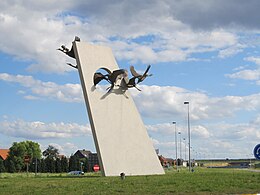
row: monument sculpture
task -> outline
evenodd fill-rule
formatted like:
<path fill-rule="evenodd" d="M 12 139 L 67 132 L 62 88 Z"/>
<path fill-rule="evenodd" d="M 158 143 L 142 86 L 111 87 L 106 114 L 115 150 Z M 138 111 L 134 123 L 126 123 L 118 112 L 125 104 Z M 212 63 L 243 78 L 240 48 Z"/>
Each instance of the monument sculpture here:
<path fill-rule="evenodd" d="M 134 87 L 139 90 L 136 85 L 149 76 L 148 72 L 151 66 L 149 65 L 143 74 L 138 74 L 132 65 L 130 69 L 132 76 L 129 80 L 127 70 L 119 68 L 111 50 L 109 47 L 94 45 L 82 42 L 77 36 L 72 44 L 72 48 L 70 50 L 63 45 L 59 50 L 69 56 L 76 59 L 76 65 L 67 64 L 78 69 L 90 123 L 93 136 L 99 160 L 102 175 L 107 176 L 134 175 L 141 175 L 164 174 L 164 171 L 160 163 L 139 113 L 129 92 L 128 88 Z M 96 86 L 103 80 L 110 84 L 105 95 L 96 89 Z"/>
<path fill-rule="evenodd" d="M 152 65 L 149 65 L 143 75 L 137 73 L 132 65 L 131 67 L 130 65 L 130 70 L 133 77 L 130 79 L 128 78 L 128 74 L 127 70 L 123 69 L 114 70 L 113 72 L 111 71 L 107 68 L 102 67 L 101 69 L 105 70 L 108 73 L 104 75 L 100 72 L 96 72 L 94 75 L 93 81 L 95 87 L 100 81 L 105 80 L 112 85 L 108 88 L 110 90 L 107 92 L 110 92 L 114 87 L 120 78 L 122 80 L 120 85 L 118 86 L 123 90 L 134 87 L 138 90 L 141 91 L 141 90 L 136 87 L 137 84 L 143 81 L 146 77 L 151 76 L 153 75 L 151 74 L 149 75 L 147 74 L 151 66 Z M 137 83 L 136 81 L 137 79 Z"/>

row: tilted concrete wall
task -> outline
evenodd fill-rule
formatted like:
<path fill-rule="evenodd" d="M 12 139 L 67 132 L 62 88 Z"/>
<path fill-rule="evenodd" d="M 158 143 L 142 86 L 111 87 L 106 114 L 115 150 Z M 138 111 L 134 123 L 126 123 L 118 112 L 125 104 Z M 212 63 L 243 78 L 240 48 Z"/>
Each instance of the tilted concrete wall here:
<path fill-rule="evenodd" d="M 124 95 L 121 89 L 115 90 L 108 94 L 103 93 L 95 89 L 93 82 L 93 75 L 100 68 L 105 67 L 111 70 L 115 70 L 119 68 L 110 48 L 102 46 L 97 46 L 82 42 L 73 42 L 73 45 L 78 67 L 86 105 L 94 139 L 95 144 L 99 159 L 101 170 L 104 176 L 118 176 L 123 172 L 127 175 L 141 175 L 164 174 L 164 171 L 159 161 L 156 153 L 151 142 L 138 111 L 129 92 L 127 90 Z"/>

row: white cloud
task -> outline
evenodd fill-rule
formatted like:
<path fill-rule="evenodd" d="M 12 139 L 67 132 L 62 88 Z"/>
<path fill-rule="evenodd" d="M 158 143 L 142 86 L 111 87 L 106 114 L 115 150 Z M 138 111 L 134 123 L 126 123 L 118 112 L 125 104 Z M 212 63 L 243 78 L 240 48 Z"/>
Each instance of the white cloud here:
<path fill-rule="evenodd" d="M 244 70 L 231 74 L 227 75 L 228 77 L 236 79 L 251 80 L 259 80 L 260 78 L 260 69 L 256 69 L 258 70 Z"/>
<path fill-rule="evenodd" d="M 192 120 L 213 119 L 221 119 L 234 116 L 236 112 L 242 110 L 246 111 L 255 110 L 259 110 L 260 106 L 260 103 L 257 98 L 260 98 L 260 94 L 254 94 L 247 96 L 234 96 L 214 97 L 210 97 L 204 93 L 185 90 L 186 89 L 181 88 L 166 86 L 163 87 L 159 86 L 149 86 L 141 85 L 142 94 L 133 90 L 131 91 L 138 108 L 142 115 L 146 117 L 157 118 L 163 118 L 168 119 L 183 117 L 185 116 L 187 111 L 185 106 L 183 104 L 184 101 L 190 101 L 190 115 Z"/>
<path fill-rule="evenodd" d="M 192 158 L 200 156 L 199 158 L 227 158 L 225 157 L 234 158 L 247 158 L 247 156 L 252 157 L 252 151 L 255 145 L 258 141 L 260 137 L 259 124 L 259 116 L 251 122 L 233 124 L 226 122 L 222 122 L 211 124 L 197 125 L 191 124 L 191 148 Z M 168 124 L 158 124 L 147 126 L 148 130 L 152 135 L 152 141 L 155 148 L 159 148 L 161 154 L 168 156 L 175 157 L 175 137 L 173 133 L 174 127 L 173 125 L 170 131 L 170 129 L 167 130 Z M 182 138 L 187 138 L 187 127 L 183 127 L 177 124 L 178 130 L 181 129 L 182 134 Z M 182 150 L 182 157 L 184 157 L 185 149 L 185 142 L 183 139 L 181 144 Z M 179 135 L 177 137 L 178 156 L 180 156 Z M 186 139 L 186 154 L 188 151 L 188 139 Z M 159 129 L 164 127 L 166 129 Z M 166 133 L 164 132 L 169 131 Z"/>
<path fill-rule="evenodd" d="M 0 31 L 0 37 L 2 37 L 0 45 L 0 51 L 10 54 L 21 60 L 26 60 L 29 64 L 28 71 L 35 71 L 62 73 L 65 71 L 73 71 L 70 67 L 66 66 L 66 61 L 73 62 L 68 57 L 56 50 L 60 45 L 64 44 L 68 47 L 71 47 L 71 42 L 75 35 L 81 36 L 82 40 L 112 47 L 117 59 L 128 60 L 131 62 L 154 63 L 167 62 L 173 62 L 189 60 L 192 54 L 210 52 L 214 51 L 219 52 L 219 57 L 227 57 L 235 54 L 241 51 L 245 45 L 240 43 L 239 37 L 235 32 L 224 30 L 224 28 L 219 28 L 200 31 L 195 31 L 188 25 L 175 18 L 173 12 L 180 7 L 176 6 L 177 2 L 174 3 L 166 1 L 138 2 L 138 9 L 133 1 L 129 2 L 125 1 L 116 3 L 107 1 L 101 3 L 95 2 L 69 2 L 63 1 L 31 3 L 31 6 L 24 2 L 17 2 L 15 7 L 13 4 L 4 1 L 1 6 L 0 23 L 2 27 Z M 144 39 L 143 41 L 136 41 L 135 38 Z M 79 13 L 76 17 L 71 13 Z"/>
<path fill-rule="evenodd" d="M 248 57 L 243 60 L 246 60 L 252 62 L 258 65 L 260 65 L 260 57 L 250 56 L 252 57 Z"/>
<path fill-rule="evenodd" d="M 83 100 L 82 90 L 80 84 L 70 84 L 70 83 L 63 85 L 59 85 L 53 82 L 45 82 L 38 80 L 34 79 L 32 76 L 16 75 L 12 75 L 5 73 L 0 73 L 0 80 L 2 80 L 6 82 L 12 82 L 17 83 L 28 89 L 30 92 L 27 91 L 27 93 L 23 90 L 19 90 L 18 93 L 25 96 L 23 97 L 26 99 L 33 100 L 42 98 L 53 99 L 54 99 L 65 102 L 82 102 Z"/>
<path fill-rule="evenodd" d="M 47 145 L 41 147 L 42 152 L 43 151 L 47 148 L 48 148 L 48 145 L 51 145 L 58 149 L 59 153 L 59 154 L 64 155 L 68 157 L 72 154 L 73 154 L 79 149 L 78 146 L 73 143 L 67 142 L 66 143 L 60 144 L 54 143 L 50 143 Z"/>
<path fill-rule="evenodd" d="M 173 62 L 183 61 L 188 60 L 192 54 L 199 53 L 216 51 L 220 50 L 225 49 L 225 56 L 223 50 L 221 56 L 222 57 L 226 57 L 230 56 L 231 52 L 229 50 L 229 55 L 227 54 L 227 50 L 233 49 L 232 54 L 238 53 L 234 49 L 238 47 L 241 52 L 241 47 L 237 46 L 238 44 L 237 36 L 231 33 L 222 30 L 218 30 L 210 32 L 203 32 L 199 33 L 188 30 L 183 31 L 177 31 L 169 35 L 167 32 L 161 33 L 159 37 L 155 39 L 155 40 L 145 44 L 146 45 L 130 42 L 126 39 L 122 39 L 119 41 L 110 41 L 108 40 L 100 43 L 111 47 L 115 52 L 117 59 L 125 59 L 135 63 L 139 61 L 146 63 Z"/>
<path fill-rule="evenodd" d="M 252 124 L 256 125 L 254 126 L 259 126 L 260 124 L 260 115 L 258 115 L 255 120 L 252 121 Z"/>
<path fill-rule="evenodd" d="M 36 100 L 40 98 L 35 96 L 29 95 L 24 96 L 25 99 L 32 100 Z"/>
<path fill-rule="evenodd" d="M 155 119 L 165 118 L 163 119 L 172 118 L 177 118 L 185 116 L 187 111 L 185 106 L 183 104 L 184 101 L 190 101 L 190 115 L 192 120 L 213 119 L 220 119 L 236 115 L 236 112 L 241 110 L 248 111 L 259 110 L 260 106 L 260 102 L 257 100 L 260 98 L 260 94 L 254 94 L 246 96 L 235 96 L 213 97 L 209 97 L 206 93 L 186 90 L 187 89 L 171 86 L 152 86 L 140 85 L 139 87 L 142 91 L 141 93 L 135 89 L 131 89 L 132 95 L 139 110 L 144 117 L 151 117 Z M 53 99 L 64 102 L 83 102 L 82 90 L 80 84 L 69 84 L 59 85 L 53 82 L 45 82 L 37 80 L 30 76 L 16 75 L 12 75 L 5 73 L 0 73 L 0 80 L 7 82 L 13 82 L 18 83 L 28 90 L 22 90 L 24 98 L 31 100 L 44 99 Z"/>
<path fill-rule="evenodd" d="M 151 125 L 147 125 L 146 127 L 149 132 L 153 133 L 153 135 L 157 135 L 159 134 L 164 136 L 168 136 L 175 137 L 175 126 L 169 122 L 170 123 L 164 123 Z M 192 136 L 197 139 L 203 139 L 208 138 L 212 135 L 211 134 L 207 128 L 208 127 L 206 127 L 202 125 L 192 125 Z M 181 132 L 183 138 L 188 137 L 187 132 L 187 126 L 182 123 L 180 124 L 179 125 L 177 121 L 176 128 L 176 133 Z"/>
<path fill-rule="evenodd" d="M 196 0 L 192 1 L 186 0 L 178 1 L 174 0 L 174 1 L 169 2 L 174 17 L 183 22 L 190 25 L 191 27 L 196 29 L 205 30 L 217 28 L 230 28 L 246 30 L 250 30 L 259 29 L 260 27 L 258 22 L 259 14 L 257 7 L 259 7 L 259 1 L 255 0 L 250 0 L 250 3 L 246 2 L 242 0 L 228 0 L 230 1 L 220 0 L 216 1 L 212 0 L 206 1 Z"/>
<path fill-rule="evenodd" d="M 207 128 L 201 125 L 196 125 L 198 126 L 194 126 L 192 127 L 193 135 L 200 138 L 201 139 L 205 139 L 210 137 L 210 134 Z"/>
<path fill-rule="evenodd" d="M 226 58 L 234 55 L 243 51 L 244 46 L 242 46 L 238 44 L 239 45 L 234 45 L 232 48 L 232 46 L 225 49 L 220 50 L 218 56 L 221 58 Z"/>
<path fill-rule="evenodd" d="M 0 121 L 0 132 L 1 134 L 10 136 L 15 137 L 20 137 L 28 139 L 37 139 L 58 138 L 64 138 L 77 137 L 82 136 L 91 135 L 91 132 L 89 124 L 85 126 L 74 123 L 62 123 L 64 122 L 56 123 L 46 123 L 38 121 L 28 122 L 20 119 L 20 120 L 9 121 L 5 120 L 4 121 Z"/>
<path fill-rule="evenodd" d="M 162 148 L 171 148 L 175 147 L 175 142 L 161 142 L 156 139 L 152 138 L 151 139 L 154 146 L 154 148 L 159 148 L 157 147 Z"/>
<path fill-rule="evenodd" d="M 236 72 L 231 74 L 227 74 L 226 76 L 230 78 L 236 79 L 240 79 L 252 81 L 255 81 L 258 86 L 260 82 L 260 57 L 256 57 L 252 56 L 250 57 L 244 58 L 245 61 L 248 61 L 253 63 L 258 66 L 256 68 L 246 69 L 240 70 Z"/>

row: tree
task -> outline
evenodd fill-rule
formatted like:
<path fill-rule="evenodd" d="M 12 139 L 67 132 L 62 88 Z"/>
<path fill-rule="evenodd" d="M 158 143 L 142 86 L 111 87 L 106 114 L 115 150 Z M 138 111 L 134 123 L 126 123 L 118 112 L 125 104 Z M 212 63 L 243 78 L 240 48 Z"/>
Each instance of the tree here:
<path fill-rule="evenodd" d="M 12 160 L 7 158 L 5 161 L 6 165 L 6 167 L 5 165 L 6 169 L 9 173 L 13 173 L 17 171 L 16 170 L 15 164 Z"/>
<path fill-rule="evenodd" d="M 25 141 L 24 144 L 25 142 L 26 150 L 26 154 L 30 156 L 31 159 L 34 158 L 40 159 L 42 155 L 41 156 L 41 152 L 40 145 L 38 143 L 30 141 Z"/>
<path fill-rule="evenodd" d="M 77 156 L 73 155 L 71 155 L 69 161 L 69 171 L 81 170 L 80 169 L 80 165 L 79 158 Z"/>
<path fill-rule="evenodd" d="M 56 159 L 58 157 L 59 153 L 58 149 L 51 145 L 49 145 L 47 149 L 43 152 L 43 156 L 47 157 L 45 158 L 49 158 Z"/>
<path fill-rule="evenodd" d="M 24 141 L 22 142 L 14 142 L 12 146 L 10 147 L 9 152 L 7 159 L 8 168 L 7 168 L 9 172 L 13 172 L 25 170 L 25 166 L 24 159 L 25 156 L 29 156 L 30 159 L 35 158 L 41 159 L 41 152 L 39 144 L 31 141 Z M 14 171 L 13 169 L 13 165 L 15 169 Z"/>
<path fill-rule="evenodd" d="M 62 172 L 61 167 L 61 159 L 59 158 L 57 158 L 55 163 L 57 164 L 55 164 L 56 168 L 56 173 L 61 173 Z"/>
<path fill-rule="evenodd" d="M 46 168 L 46 172 L 55 173 L 56 172 L 55 159 L 51 158 L 46 158 L 44 159 Z"/>
<path fill-rule="evenodd" d="M 5 172 L 5 171 L 4 160 L 3 162 L 2 158 L 0 158 L 0 173 Z"/>
<path fill-rule="evenodd" d="M 51 145 L 49 145 L 47 149 L 44 151 L 43 152 L 43 156 L 45 157 L 44 162 L 45 160 L 46 171 L 49 172 L 53 173 L 57 171 L 56 168 L 56 161 L 58 158 L 59 153 L 58 149 Z M 58 168 L 60 171 L 60 167 Z M 58 166 L 60 166 L 60 163 L 59 164 Z"/>
<path fill-rule="evenodd" d="M 46 168 L 45 159 L 41 159 L 40 161 L 39 168 L 39 172 L 41 172 L 45 173 L 46 172 Z"/>
<path fill-rule="evenodd" d="M 61 172 L 68 172 L 68 160 L 64 155 L 61 159 Z"/>
<path fill-rule="evenodd" d="M 40 159 L 36 158 L 32 158 L 31 161 L 31 163 L 29 165 L 29 171 L 32 172 L 36 172 L 34 171 L 39 172 L 40 172 Z"/>

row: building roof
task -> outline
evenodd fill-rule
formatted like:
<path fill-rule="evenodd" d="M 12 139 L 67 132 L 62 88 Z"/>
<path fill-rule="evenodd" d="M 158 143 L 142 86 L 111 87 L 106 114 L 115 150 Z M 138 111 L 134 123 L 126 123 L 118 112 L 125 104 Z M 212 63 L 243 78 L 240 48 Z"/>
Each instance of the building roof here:
<path fill-rule="evenodd" d="M 171 162 L 175 161 L 175 159 L 170 158 L 166 158 L 166 161 Z"/>
<path fill-rule="evenodd" d="M 0 149 L 0 156 L 4 161 L 6 159 L 8 155 L 9 149 Z"/>
<path fill-rule="evenodd" d="M 91 154 L 91 151 L 83 149 L 84 150 L 77 150 L 74 155 L 76 155 L 81 158 L 88 158 L 89 154 Z"/>
<path fill-rule="evenodd" d="M 62 154 L 58 154 L 57 157 L 57 158 L 62 159 L 62 158 L 66 157 L 66 156 Z"/>
<path fill-rule="evenodd" d="M 166 158 L 161 155 L 159 156 L 158 156 L 161 163 L 166 163 L 167 162 Z"/>

